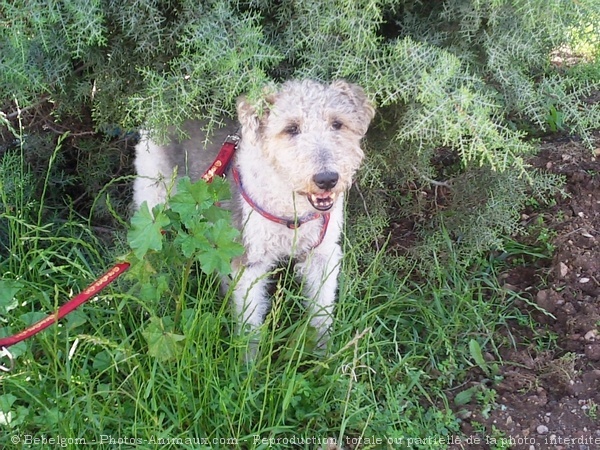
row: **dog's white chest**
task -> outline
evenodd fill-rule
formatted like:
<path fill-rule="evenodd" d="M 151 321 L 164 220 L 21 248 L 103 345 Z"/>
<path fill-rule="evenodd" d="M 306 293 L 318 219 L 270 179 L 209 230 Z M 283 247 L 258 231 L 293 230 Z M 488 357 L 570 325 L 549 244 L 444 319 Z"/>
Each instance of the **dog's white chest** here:
<path fill-rule="evenodd" d="M 319 244 L 323 230 L 323 221 L 319 218 L 305 223 L 294 229 L 289 228 L 283 224 L 271 221 L 261 216 L 254 211 L 248 211 L 247 219 L 242 232 L 244 244 L 249 251 L 248 253 L 254 255 L 260 255 L 269 259 L 281 259 L 289 257 L 301 256 L 307 253 Z"/>

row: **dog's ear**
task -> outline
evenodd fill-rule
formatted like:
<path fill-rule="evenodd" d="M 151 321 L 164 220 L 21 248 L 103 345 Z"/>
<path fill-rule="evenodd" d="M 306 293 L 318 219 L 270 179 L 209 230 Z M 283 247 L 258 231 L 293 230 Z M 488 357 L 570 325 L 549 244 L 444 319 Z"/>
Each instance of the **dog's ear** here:
<path fill-rule="evenodd" d="M 347 96 L 351 101 L 355 108 L 355 112 L 358 116 L 358 120 L 362 126 L 361 133 L 366 134 L 369 125 L 375 114 L 375 108 L 371 101 L 370 101 L 361 87 L 355 84 L 349 83 L 344 80 L 337 80 L 332 82 L 330 87 Z"/>
<path fill-rule="evenodd" d="M 237 111 L 238 119 L 242 127 L 242 133 L 245 139 L 249 139 L 255 141 L 259 138 L 261 128 L 267 119 L 273 104 L 275 103 L 277 93 L 274 87 L 269 85 L 263 89 L 262 94 L 259 99 L 251 99 L 241 95 L 237 102 Z"/>
<path fill-rule="evenodd" d="M 242 129 L 241 130 L 242 136 L 250 141 L 255 141 L 255 137 L 257 134 L 260 126 L 260 122 L 255 105 L 244 96 L 237 99 L 237 115 Z"/>

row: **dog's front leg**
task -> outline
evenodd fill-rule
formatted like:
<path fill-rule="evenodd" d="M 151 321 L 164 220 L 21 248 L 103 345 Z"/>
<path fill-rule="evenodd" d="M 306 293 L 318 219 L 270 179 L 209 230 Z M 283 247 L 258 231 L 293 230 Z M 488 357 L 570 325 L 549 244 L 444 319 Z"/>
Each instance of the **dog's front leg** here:
<path fill-rule="evenodd" d="M 317 333 L 317 347 L 323 351 L 327 345 L 329 330 L 333 320 L 333 313 L 336 295 L 338 277 L 342 255 L 341 247 L 337 244 L 320 246 L 307 255 L 306 260 L 296 265 L 297 272 L 303 279 L 304 293 L 307 298 L 307 309 L 310 316 L 310 323 Z"/>
<path fill-rule="evenodd" d="M 234 288 L 233 297 L 234 312 L 238 321 L 238 332 L 242 333 L 245 331 L 252 333 L 263 323 L 266 314 L 269 308 L 269 302 L 267 294 L 268 274 L 273 264 L 265 262 L 256 262 L 242 265 L 237 269 L 235 278 L 237 282 Z M 257 351 L 258 337 L 253 335 L 248 352 L 247 359 L 253 359 Z"/>

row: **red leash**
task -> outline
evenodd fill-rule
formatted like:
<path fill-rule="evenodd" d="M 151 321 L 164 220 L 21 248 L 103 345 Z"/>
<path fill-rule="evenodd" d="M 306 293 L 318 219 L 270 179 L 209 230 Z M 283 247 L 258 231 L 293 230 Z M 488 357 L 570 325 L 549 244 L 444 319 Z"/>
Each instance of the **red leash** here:
<path fill-rule="evenodd" d="M 223 176 L 233 158 L 235 152 L 240 138 L 238 135 L 229 135 L 223 144 L 213 163 L 211 165 L 201 178 L 210 184 L 215 176 Z"/>
<path fill-rule="evenodd" d="M 64 317 L 83 304 L 88 301 L 121 275 L 130 267 L 130 263 L 125 262 L 117 264 L 83 291 L 68 301 L 58 309 L 55 313 L 48 316 L 25 329 L 11 336 L 0 338 L 0 358 L 7 357 L 9 361 L 9 366 L 5 366 L 0 361 L 0 371 L 8 372 L 13 369 L 14 361 L 12 355 L 8 350 L 9 347 L 18 343 L 40 332 Z M 233 135 L 228 137 L 218 154 L 215 160 L 202 177 L 207 183 L 211 183 L 214 177 L 223 175 L 232 159 L 239 140 L 239 136 Z"/>
<path fill-rule="evenodd" d="M 0 338 L 0 348 L 7 348 L 24 340 L 38 333 L 61 319 L 97 294 L 129 268 L 130 263 L 125 262 L 117 264 L 83 291 L 71 299 L 59 308 L 55 313 L 48 316 L 20 332 L 11 336 Z"/>
<path fill-rule="evenodd" d="M 56 313 L 49 315 L 27 328 L 11 336 L 0 338 L 0 357 L 6 356 L 10 363 L 8 367 L 0 363 L 0 371 L 9 372 L 12 368 L 14 363 L 12 355 L 7 349 L 11 346 L 16 344 L 34 335 L 50 326 L 92 298 L 129 268 L 130 263 L 126 262 L 117 264 L 83 291 L 71 299 L 57 310 Z"/>

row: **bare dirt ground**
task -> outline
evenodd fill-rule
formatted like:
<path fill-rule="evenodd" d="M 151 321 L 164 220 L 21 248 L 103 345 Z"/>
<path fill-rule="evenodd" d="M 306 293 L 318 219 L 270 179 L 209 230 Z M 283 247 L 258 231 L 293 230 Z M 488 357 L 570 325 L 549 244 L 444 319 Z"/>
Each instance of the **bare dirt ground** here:
<path fill-rule="evenodd" d="M 482 409 L 481 405 L 462 407 L 464 441 L 451 448 L 536 450 L 541 449 L 564 450 L 568 449 L 587 450 L 600 449 L 600 143 L 598 133 L 594 152 L 571 138 L 560 138 L 545 142 L 539 155 L 531 161 L 534 166 L 565 177 L 568 196 L 557 196 L 555 205 L 525 213 L 522 219 L 528 223 L 543 223 L 550 232 L 550 242 L 555 248 L 553 258 L 546 262 L 533 260 L 511 268 L 500 276 L 507 289 L 516 290 L 525 300 L 518 306 L 530 314 L 539 333 L 533 335 L 529 329 L 514 322 L 504 333 L 517 344 L 501 347 L 500 383 L 490 387 L 497 393 L 491 410 Z"/>

